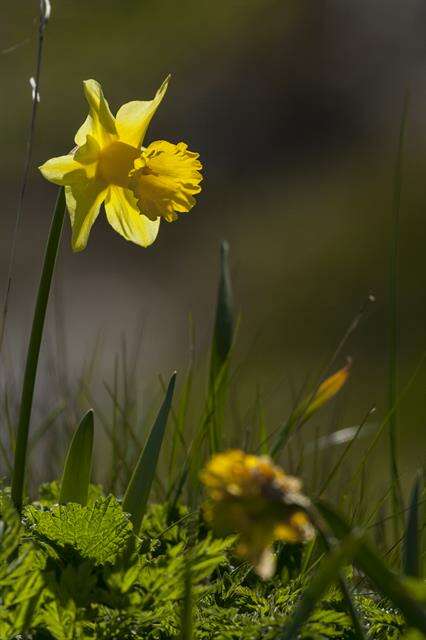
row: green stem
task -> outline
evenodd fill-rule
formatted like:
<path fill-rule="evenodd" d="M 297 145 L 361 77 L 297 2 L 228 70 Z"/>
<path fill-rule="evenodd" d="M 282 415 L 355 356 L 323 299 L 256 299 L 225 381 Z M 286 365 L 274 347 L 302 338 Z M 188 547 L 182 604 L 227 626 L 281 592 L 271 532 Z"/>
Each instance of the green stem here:
<path fill-rule="evenodd" d="M 65 200 L 64 189 L 61 188 L 58 195 L 49 233 L 37 296 L 25 368 L 21 400 L 17 435 L 16 442 L 11 495 L 16 508 L 20 512 L 22 508 L 29 429 L 35 384 L 41 343 L 47 307 L 60 240 L 65 211 Z"/>
<path fill-rule="evenodd" d="M 393 208 L 392 233 L 390 248 L 389 283 L 389 377 L 388 402 L 390 414 L 389 421 L 389 445 L 390 467 L 390 478 L 392 490 L 392 500 L 393 512 L 397 513 L 402 507 L 402 495 L 399 477 L 397 455 L 397 442 L 396 438 L 397 428 L 397 415 L 394 409 L 396 405 L 398 380 L 398 352 L 399 334 L 398 311 L 398 268 L 400 211 L 402 183 L 403 152 L 409 101 L 409 93 L 407 89 L 400 126 L 394 181 Z M 394 525 L 397 540 L 399 536 L 398 522 L 395 516 Z"/>

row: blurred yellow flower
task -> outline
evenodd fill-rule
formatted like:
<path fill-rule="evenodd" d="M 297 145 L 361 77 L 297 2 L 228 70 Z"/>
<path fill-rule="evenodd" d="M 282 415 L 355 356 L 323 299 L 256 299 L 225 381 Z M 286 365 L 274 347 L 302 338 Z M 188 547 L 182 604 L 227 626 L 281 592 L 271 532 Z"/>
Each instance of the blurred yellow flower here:
<path fill-rule="evenodd" d="M 50 159 L 40 167 L 43 176 L 56 184 L 65 186 L 66 200 L 72 227 L 72 246 L 74 251 L 80 251 L 86 247 L 90 231 L 99 213 L 100 207 L 104 203 L 107 218 L 112 227 L 126 239 L 144 247 L 153 243 L 157 235 L 161 218 L 171 221 L 177 219 L 177 214 L 189 211 L 195 203 L 194 197 L 200 190 L 201 175 L 198 154 L 188 151 L 186 144 L 181 142 L 176 145 L 163 141 L 153 142 L 147 148 L 141 147 L 149 124 L 164 96 L 169 82 L 167 78 L 151 101 L 133 101 L 123 105 L 114 117 L 104 96 L 100 84 L 94 80 L 84 81 L 84 91 L 89 107 L 89 114 L 75 136 L 76 148 L 67 155 Z"/>
<path fill-rule="evenodd" d="M 297 478 L 287 475 L 267 457 L 247 454 L 237 449 L 214 455 L 201 473 L 201 480 L 205 486 L 209 500 L 205 504 L 204 511 L 206 520 L 219 535 L 239 534 L 237 553 L 251 562 L 260 576 L 265 579 L 273 574 L 275 567 L 274 557 L 270 548 L 274 541 L 301 542 L 311 539 L 315 532 L 303 508 L 309 504 L 307 498 L 301 494 L 301 483 Z"/>

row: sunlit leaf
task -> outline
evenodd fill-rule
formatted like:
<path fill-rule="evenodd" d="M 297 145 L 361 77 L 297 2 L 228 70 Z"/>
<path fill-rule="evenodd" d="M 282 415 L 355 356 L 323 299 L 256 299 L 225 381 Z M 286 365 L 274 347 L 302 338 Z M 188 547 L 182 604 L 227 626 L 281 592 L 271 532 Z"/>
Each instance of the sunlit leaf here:
<path fill-rule="evenodd" d="M 64 504 L 71 502 L 79 503 L 84 506 L 87 502 L 88 492 L 90 481 L 92 461 L 94 426 L 93 411 L 89 410 L 83 417 L 73 437 L 67 455 L 61 485 L 59 503 Z"/>
<path fill-rule="evenodd" d="M 24 514 L 26 527 L 32 539 L 47 550 L 51 550 L 55 556 L 60 556 L 69 559 L 88 559 L 98 565 L 111 564 L 125 551 L 128 541 L 132 533 L 132 527 L 128 517 L 124 512 L 117 500 L 112 495 L 105 498 L 99 498 L 93 505 L 85 507 L 79 504 L 71 503 L 64 505 L 57 505 L 46 511 L 42 511 L 32 506 L 26 507 Z"/>

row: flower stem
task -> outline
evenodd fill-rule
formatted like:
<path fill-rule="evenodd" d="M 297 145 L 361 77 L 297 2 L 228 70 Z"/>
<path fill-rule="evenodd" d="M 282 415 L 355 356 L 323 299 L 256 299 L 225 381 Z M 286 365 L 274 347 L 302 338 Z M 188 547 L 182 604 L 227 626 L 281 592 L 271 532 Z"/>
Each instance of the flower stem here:
<path fill-rule="evenodd" d="M 403 151 L 408 114 L 409 100 L 409 91 L 407 90 L 405 96 L 400 126 L 395 170 L 390 248 L 389 265 L 389 347 L 388 407 L 390 412 L 389 421 L 389 441 L 390 479 L 392 494 L 392 510 L 394 517 L 394 530 L 395 540 L 399 540 L 399 525 L 397 513 L 403 509 L 403 501 L 398 468 L 397 443 L 397 413 L 395 409 L 397 403 L 398 387 L 398 357 L 399 335 L 398 300 L 398 281 L 399 271 L 398 266 L 401 198 L 403 165 Z"/>
<path fill-rule="evenodd" d="M 65 212 L 65 197 L 63 186 L 59 192 L 54 211 L 48 238 L 35 308 L 25 368 L 21 400 L 13 471 L 11 495 L 16 508 L 20 512 L 22 507 L 29 428 L 38 362 L 47 306 L 56 262 Z"/>

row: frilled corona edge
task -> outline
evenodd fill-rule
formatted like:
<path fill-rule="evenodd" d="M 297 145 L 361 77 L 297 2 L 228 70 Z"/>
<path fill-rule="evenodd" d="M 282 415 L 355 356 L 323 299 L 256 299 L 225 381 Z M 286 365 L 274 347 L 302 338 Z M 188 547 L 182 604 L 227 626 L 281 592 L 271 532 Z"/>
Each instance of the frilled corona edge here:
<path fill-rule="evenodd" d="M 270 577 L 275 569 L 275 563 L 271 548 L 274 541 L 294 542 L 304 542 L 314 537 L 314 530 L 305 512 L 301 507 L 307 500 L 301 493 L 301 483 L 299 479 L 287 475 L 266 456 L 258 456 L 247 454 L 240 450 L 232 450 L 213 456 L 200 475 L 208 496 L 204 508 L 205 519 L 219 535 L 239 534 L 237 553 L 251 562 L 260 576 L 264 578 Z"/>
<path fill-rule="evenodd" d="M 104 96 L 100 84 L 94 80 L 84 81 L 84 91 L 89 107 L 89 114 L 75 136 L 76 148 L 68 155 L 52 158 L 41 166 L 40 170 L 44 177 L 55 184 L 65 186 L 67 207 L 70 215 L 72 230 L 72 246 L 74 251 L 80 251 L 86 247 L 91 229 L 103 203 L 109 224 L 127 240 L 144 247 L 153 243 L 157 237 L 161 217 L 170 222 L 177 219 L 178 214 L 188 212 L 195 204 L 194 195 L 200 192 L 201 172 L 202 166 L 197 153 L 189 151 L 185 143 L 174 144 L 164 141 L 153 142 L 146 148 L 142 147 L 149 124 L 164 96 L 169 82 L 167 78 L 151 101 L 134 101 L 124 104 L 114 117 Z"/>

